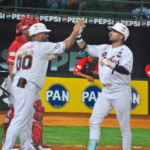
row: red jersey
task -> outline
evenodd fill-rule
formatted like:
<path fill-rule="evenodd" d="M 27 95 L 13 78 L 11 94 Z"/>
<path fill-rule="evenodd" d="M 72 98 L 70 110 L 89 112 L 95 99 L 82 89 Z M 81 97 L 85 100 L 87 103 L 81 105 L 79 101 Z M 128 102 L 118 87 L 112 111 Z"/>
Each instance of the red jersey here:
<path fill-rule="evenodd" d="M 15 55 L 19 48 L 23 45 L 28 42 L 28 41 L 23 38 L 24 37 L 18 36 L 17 36 L 14 41 L 10 46 L 8 49 L 7 62 L 7 64 L 12 64 L 13 66 L 15 59 Z"/>
<path fill-rule="evenodd" d="M 79 60 L 73 72 L 81 72 L 85 74 L 93 76 L 91 75 L 93 75 L 92 71 L 97 71 L 98 73 L 98 63 L 96 61 L 91 63 L 89 60 L 89 57 L 84 57 L 86 58 L 81 58 L 83 59 Z"/>

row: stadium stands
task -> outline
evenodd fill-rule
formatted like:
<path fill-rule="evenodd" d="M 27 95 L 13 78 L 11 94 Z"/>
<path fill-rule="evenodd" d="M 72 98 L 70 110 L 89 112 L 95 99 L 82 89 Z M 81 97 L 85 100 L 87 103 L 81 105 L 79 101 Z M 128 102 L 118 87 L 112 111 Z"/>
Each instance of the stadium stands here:
<path fill-rule="evenodd" d="M 145 19 L 149 19 L 150 17 L 147 17 L 150 11 L 150 0 L 100 0 L 66 0 L 67 2 L 65 6 L 63 8 L 65 9 L 62 11 L 60 11 L 61 7 L 59 7 L 60 3 L 61 5 L 62 0 L 48 0 L 51 1 L 58 2 L 58 7 L 55 8 L 50 6 L 52 5 L 47 5 L 47 0 L 10 0 L 12 1 L 6 0 L 0 0 L 0 10 L 9 12 L 9 11 L 34 13 L 38 14 L 42 13 L 43 14 L 50 14 L 54 15 L 50 12 L 52 12 L 55 14 L 61 15 L 63 11 L 63 14 L 72 15 L 78 15 L 87 16 L 98 17 L 117 18 L 136 19 L 140 19 L 144 18 Z M 139 9 L 135 11 L 134 12 L 135 9 Z"/>

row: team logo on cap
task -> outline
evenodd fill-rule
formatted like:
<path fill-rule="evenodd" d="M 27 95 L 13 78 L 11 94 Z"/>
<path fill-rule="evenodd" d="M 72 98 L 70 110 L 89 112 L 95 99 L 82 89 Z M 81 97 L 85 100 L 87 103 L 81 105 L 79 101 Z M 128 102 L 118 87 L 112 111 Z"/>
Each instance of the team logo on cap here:
<path fill-rule="evenodd" d="M 115 23 L 120 23 L 120 20 L 116 20 Z"/>
<path fill-rule="evenodd" d="M 65 23 L 67 22 L 67 18 L 66 17 L 62 17 L 62 22 Z"/>
<path fill-rule="evenodd" d="M 66 88 L 62 85 L 58 84 L 55 84 L 51 86 L 46 92 L 46 101 L 52 106 L 56 108 L 60 108 L 64 106 L 65 104 L 69 102 L 69 93 Z"/>
<path fill-rule="evenodd" d="M 6 18 L 9 19 L 11 19 L 11 14 L 9 12 L 7 15 L 6 13 Z"/>
<path fill-rule="evenodd" d="M 134 110 L 139 104 L 140 106 L 140 95 L 136 89 L 132 87 L 131 86 L 132 93 L 132 97 L 131 110 Z"/>
<path fill-rule="evenodd" d="M 90 86 L 88 86 L 82 93 L 82 102 L 85 103 L 85 104 L 88 108 L 93 109 L 95 103 L 97 99 L 101 92 L 101 90 L 98 86 L 94 85 Z"/>
<path fill-rule="evenodd" d="M 141 24 L 143 27 L 146 27 L 146 21 L 142 21 Z"/>
<path fill-rule="evenodd" d="M 125 32 L 126 28 L 124 27 L 122 27 L 121 31 L 124 32 Z"/>
<path fill-rule="evenodd" d="M 91 18 L 89 18 L 89 24 L 93 24 L 93 19 Z"/>

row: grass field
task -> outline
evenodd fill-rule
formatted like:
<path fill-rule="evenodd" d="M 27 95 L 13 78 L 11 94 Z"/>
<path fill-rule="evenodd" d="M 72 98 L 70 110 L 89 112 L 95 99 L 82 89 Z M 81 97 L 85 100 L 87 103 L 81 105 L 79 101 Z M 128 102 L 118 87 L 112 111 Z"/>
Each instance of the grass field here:
<path fill-rule="evenodd" d="M 51 145 L 86 145 L 88 144 L 89 132 L 89 128 L 87 127 L 77 127 L 57 126 L 44 126 L 43 137 L 44 144 L 45 143 Z M 104 146 L 118 146 L 122 144 L 120 128 L 116 128 L 102 127 L 101 130 L 101 139 L 99 145 Z M 140 146 L 150 148 L 150 129 L 131 129 L 132 131 L 132 146 Z M 4 135 L 3 128 L 0 128 L 0 138 L 1 140 Z M 17 140 L 17 144 L 19 144 L 19 140 Z"/>

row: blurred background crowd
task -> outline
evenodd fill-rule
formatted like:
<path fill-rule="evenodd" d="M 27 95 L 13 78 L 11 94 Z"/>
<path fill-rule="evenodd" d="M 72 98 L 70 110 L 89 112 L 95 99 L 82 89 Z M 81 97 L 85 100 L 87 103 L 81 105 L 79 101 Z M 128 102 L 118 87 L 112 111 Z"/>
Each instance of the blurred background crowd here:
<path fill-rule="evenodd" d="M 130 17 L 137 19 L 141 18 L 146 19 L 150 19 L 150 0 L 143 0 L 143 3 L 141 3 L 141 0 L 0 0 L 0 5 L 9 6 L 13 6 L 17 5 L 20 9 L 17 10 L 20 12 L 24 12 L 42 14 L 60 14 L 58 15 L 67 14 L 73 14 L 77 15 L 79 10 L 85 10 L 83 11 L 85 12 L 81 11 L 83 16 L 85 15 L 88 16 L 92 15 L 96 16 L 111 17 L 118 17 L 118 14 L 122 18 L 132 18 Z M 4 7 L 6 8 L 1 8 L 1 11 L 8 11 L 8 9 L 12 11 L 15 9 L 13 8 L 8 8 Z M 26 9 L 29 7 L 33 7 L 35 9 Z M 127 14 L 121 14 L 121 12 L 125 12 Z M 127 13 L 133 13 L 133 15 L 132 16 Z M 71 11 L 62 11 L 64 10 L 73 10 Z M 140 13 L 142 13 L 142 15 L 136 15 Z M 90 11 L 94 11 L 90 13 L 87 12 Z M 112 13 L 112 12 L 116 12 L 116 13 Z M 120 14 L 117 13 L 118 11 Z M 23 9 L 21 9 L 22 6 Z"/>

